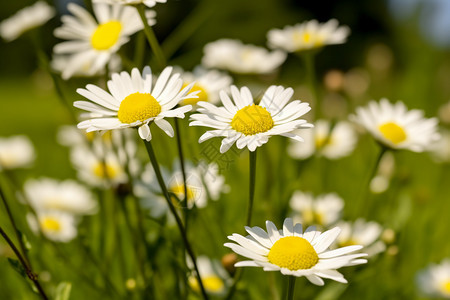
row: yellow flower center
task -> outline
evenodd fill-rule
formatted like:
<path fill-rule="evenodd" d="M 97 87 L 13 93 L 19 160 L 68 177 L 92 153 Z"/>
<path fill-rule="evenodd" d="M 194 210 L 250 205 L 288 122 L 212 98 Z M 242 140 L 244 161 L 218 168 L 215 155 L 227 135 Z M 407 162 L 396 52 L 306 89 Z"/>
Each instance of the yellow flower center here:
<path fill-rule="evenodd" d="M 110 21 L 99 25 L 91 37 L 91 44 L 94 49 L 99 50 L 106 50 L 110 48 L 116 44 L 119 39 L 122 28 L 121 22 L 117 21 Z"/>
<path fill-rule="evenodd" d="M 246 135 L 252 135 L 265 132 L 269 130 L 274 126 L 274 122 L 269 112 L 265 108 L 254 104 L 250 106 L 247 106 L 241 109 L 236 113 L 231 122 L 231 126 L 233 129 Z"/>
<path fill-rule="evenodd" d="M 169 188 L 169 192 L 173 193 L 177 197 L 179 201 L 180 200 L 184 199 L 184 184 L 177 184 L 179 185 L 174 185 L 170 187 Z M 187 190 L 187 201 L 188 203 L 192 203 L 197 199 L 199 191 L 198 192 L 196 188 L 189 186 L 188 186 L 186 190 Z M 172 202 L 175 206 L 179 207 L 179 203 L 178 203 L 176 198 L 172 196 Z"/>
<path fill-rule="evenodd" d="M 450 295 L 450 280 L 446 280 L 446 281 L 442 283 L 441 287 L 442 291 L 445 295 Z"/>
<path fill-rule="evenodd" d="M 300 214 L 302 215 L 303 223 L 311 225 L 324 225 L 324 223 L 325 219 L 323 214 L 319 212 L 311 210 L 305 210 Z"/>
<path fill-rule="evenodd" d="M 40 223 L 42 230 L 47 231 L 53 231 L 57 232 L 61 230 L 61 226 L 58 220 L 54 218 L 48 217 L 43 218 Z"/>
<path fill-rule="evenodd" d="M 269 262 L 283 268 L 288 268 L 286 269 L 292 270 L 309 269 L 315 265 L 316 265 L 319 260 L 319 258 L 315 250 L 309 242 L 303 238 L 292 236 L 280 238 L 277 242 L 276 241 L 270 250 L 268 256 Z"/>
<path fill-rule="evenodd" d="M 98 163 L 94 165 L 93 170 L 94 175 L 100 178 L 104 179 L 108 178 L 110 179 L 114 178 L 118 175 L 120 171 L 120 167 L 116 165 L 113 165 L 105 163 Z"/>
<path fill-rule="evenodd" d="M 197 95 L 199 97 L 197 98 L 188 98 L 181 101 L 181 105 L 193 105 L 197 104 L 197 102 L 203 101 L 208 102 L 209 100 L 209 96 L 205 89 L 200 85 L 196 83 L 195 83 L 191 89 L 190 92 L 194 92 L 199 91 Z M 187 86 L 187 84 L 185 84 L 184 83 L 183 88 Z"/>
<path fill-rule="evenodd" d="M 212 293 L 216 293 L 221 292 L 224 288 L 224 283 L 223 281 L 220 277 L 214 275 L 208 276 L 207 276 L 201 279 L 204 287 L 208 292 Z M 199 292 L 200 292 L 200 288 L 196 277 L 191 276 L 189 279 L 189 284 L 194 291 Z"/>
<path fill-rule="evenodd" d="M 393 122 L 388 122 L 383 124 L 378 127 L 379 130 L 382 134 L 384 138 L 385 138 L 391 142 L 396 145 L 401 143 L 405 141 L 407 137 L 407 136 L 403 128 Z"/>
<path fill-rule="evenodd" d="M 141 93 L 137 92 L 128 96 L 121 102 L 118 113 L 118 118 L 122 123 L 126 123 L 130 124 L 138 121 L 142 122 L 150 118 L 156 117 L 161 111 L 161 106 L 155 98 L 151 94 L 147 93 Z"/>
<path fill-rule="evenodd" d="M 323 45 L 323 38 L 313 32 L 306 32 L 306 31 L 301 33 L 297 32 L 294 32 L 293 36 L 293 40 L 296 45 L 301 46 L 306 45 L 304 44 L 314 45 L 315 47 L 319 47 Z"/>
<path fill-rule="evenodd" d="M 327 145 L 331 145 L 332 143 L 331 137 L 325 136 L 316 136 L 315 139 L 315 143 L 316 149 L 320 149 L 326 146 Z"/>

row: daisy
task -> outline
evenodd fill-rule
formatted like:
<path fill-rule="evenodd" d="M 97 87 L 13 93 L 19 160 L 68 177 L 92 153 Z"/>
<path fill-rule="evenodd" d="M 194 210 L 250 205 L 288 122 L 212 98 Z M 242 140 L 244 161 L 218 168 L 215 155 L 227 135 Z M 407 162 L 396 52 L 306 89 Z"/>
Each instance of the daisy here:
<path fill-rule="evenodd" d="M 120 56 L 116 54 L 112 54 L 110 58 L 106 68 L 99 69 L 95 71 L 92 71 L 92 61 L 85 61 L 83 65 L 79 65 L 70 77 L 88 77 L 104 75 L 107 68 L 109 73 L 119 72 L 122 68 L 122 64 Z M 53 56 L 50 64 L 52 69 L 56 72 L 62 74 L 69 67 L 72 62 L 72 55 L 57 54 Z"/>
<path fill-rule="evenodd" d="M 354 222 L 340 222 L 337 226 L 342 230 L 339 236 L 336 241 L 336 247 L 342 247 L 354 245 L 361 245 L 364 247 L 364 251 L 370 256 L 373 256 L 385 250 L 385 245 L 380 239 L 383 231 L 383 227 L 379 224 L 373 221 L 366 221 L 363 219 L 358 219 Z"/>
<path fill-rule="evenodd" d="M 379 103 L 372 101 L 364 108 L 357 108 L 356 115 L 350 117 L 355 121 L 362 125 L 375 139 L 386 147 L 393 149 L 404 149 L 416 152 L 421 152 L 428 148 L 431 143 L 439 138 L 437 131 L 437 118 L 425 119 L 423 111 L 414 109 L 408 111 L 404 103 L 398 102 L 392 105 L 388 100 L 383 98 Z"/>
<path fill-rule="evenodd" d="M 203 285 L 205 288 L 207 293 L 218 296 L 222 296 L 226 294 L 229 283 L 229 277 L 227 273 L 218 260 L 212 260 L 205 256 L 197 256 L 197 264 L 202 280 Z M 195 274 L 191 274 L 188 278 L 188 283 L 192 290 L 200 293 L 200 289 L 197 278 Z M 193 265 L 191 261 L 187 259 L 188 268 L 192 269 Z"/>
<path fill-rule="evenodd" d="M 298 118 L 305 114 L 311 109 L 309 104 L 296 100 L 287 104 L 294 92 L 292 88 L 286 88 L 273 85 L 268 88 L 259 104 L 255 104 L 250 91 L 247 87 L 243 87 L 239 90 L 236 86 L 231 86 L 231 93 L 233 100 L 223 91 L 220 92 L 220 97 L 224 107 L 218 107 L 212 104 L 205 102 L 198 102 L 200 114 L 194 114 L 190 116 L 193 121 L 189 126 L 203 126 L 215 128 L 215 130 L 208 131 L 199 138 L 200 143 L 213 137 L 225 137 L 222 141 L 220 152 L 225 153 L 236 142 L 237 148 L 242 150 L 245 146 L 252 152 L 267 142 L 270 137 L 274 135 L 282 135 L 300 141 L 304 140 L 293 132 L 295 128 L 308 128 L 313 126 L 306 121 Z"/>
<path fill-rule="evenodd" d="M 93 0 L 93 3 L 108 3 L 112 4 L 131 5 L 135 5 L 140 4 L 142 3 L 148 7 L 152 7 L 156 5 L 158 3 L 166 3 L 167 0 Z"/>
<path fill-rule="evenodd" d="M 320 23 L 316 20 L 306 21 L 300 24 L 297 24 L 293 26 L 287 26 L 283 29 L 273 29 L 269 31 L 267 35 L 268 41 L 268 45 L 272 48 L 278 48 L 290 52 L 296 52 L 318 48 L 320 48 L 326 45 L 339 44 L 345 43 L 347 38 L 350 33 L 350 29 L 346 26 L 338 26 L 338 20 L 332 19 L 325 23 Z"/>
<path fill-rule="evenodd" d="M 217 68 L 231 71 L 235 73 L 250 74 L 264 74 L 273 72 L 277 68 L 286 60 L 286 53 L 281 51 L 276 51 L 270 52 L 264 48 L 251 45 L 244 45 L 240 40 L 222 39 L 217 41 L 209 43 L 204 47 L 204 55 L 202 59 L 202 63 L 205 67 L 212 68 Z"/>
<path fill-rule="evenodd" d="M 312 283 L 318 285 L 324 285 L 323 277 L 347 284 L 347 281 L 336 269 L 346 266 L 352 266 L 366 263 L 367 259 L 361 259 L 367 255 L 363 253 L 349 254 L 355 251 L 360 250 L 362 246 L 355 245 L 332 250 L 328 250 L 329 247 L 340 233 L 340 229 L 336 227 L 323 233 L 315 230 L 315 227 L 308 227 L 303 234 L 302 224 L 293 224 L 292 219 L 288 218 L 284 220 L 283 229 L 278 230 L 272 222 L 266 221 L 267 232 L 258 226 L 245 228 L 249 235 L 245 237 L 236 233 L 227 238 L 237 243 L 226 243 L 225 246 L 230 248 L 238 254 L 251 259 L 246 261 L 241 261 L 235 264 L 236 267 L 261 267 L 266 271 L 280 271 L 283 275 L 304 276 Z"/>
<path fill-rule="evenodd" d="M 6 138 L 0 138 L 0 169 L 13 169 L 17 168 L 26 167 L 30 165 L 35 159 L 35 155 L 34 148 L 29 138 L 25 136 L 20 135 Z"/>
<path fill-rule="evenodd" d="M 14 40 L 27 31 L 40 26 L 44 24 L 49 20 L 55 15 L 55 9 L 43 1 L 37 1 L 36 3 L 19 11 L 14 15 L 0 23 L 0 34 L 5 40 L 9 42 Z"/>
<path fill-rule="evenodd" d="M 417 278 L 417 282 L 419 287 L 422 292 L 428 296 L 450 299 L 450 259 L 446 258 L 439 265 L 432 264 L 425 269 L 419 272 Z"/>
<path fill-rule="evenodd" d="M 312 130 L 305 130 L 299 131 L 304 139 L 304 143 L 300 143 L 292 140 L 287 150 L 291 157 L 298 159 L 305 159 L 313 155 L 314 153 L 332 160 L 341 158 L 350 155 L 354 149 L 357 141 L 357 137 L 352 125 L 347 122 L 338 122 L 332 129 L 330 121 L 325 120 L 317 120 Z"/>
<path fill-rule="evenodd" d="M 344 205 L 344 201 L 336 194 L 334 193 L 319 195 L 315 199 L 311 193 L 304 193 L 296 190 L 290 200 L 290 206 L 294 213 L 294 221 L 306 225 L 317 225 L 322 228 L 326 228 L 335 223 L 340 219 Z"/>
<path fill-rule="evenodd" d="M 91 214 L 96 212 L 97 204 L 90 190 L 75 181 L 71 180 L 60 181 L 48 178 L 37 179 L 25 181 L 24 190 L 26 196 L 30 203 L 36 211 L 61 211 L 73 214 Z"/>
<path fill-rule="evenodd" d="M 128 42 L 130 36 L 143 28 L 143 24 L 136 9 L 126 6 L 102 4 L 98 3 L 93 5 L 95 19 L 90 13 L 80 6 L 73 3 L 68 3 L 68 9 L 74 16 L 68 15 L 62 17 L 62 21 L 63 25 L 54 31 L 55 36 L 68 41 L 57 44 L 54 48 L 55 54 L 60 54 L 71 55 L 62 74 L 63 79 L 67 79 L 71 77 L 75 74 L 81 72 L 92 76 L 101 72 L 111 59 L 112 55 L 116 53 L 122 45 Z M 154 25 L 155 12 L 149 11 L 147 15 L 149 25 Z"/>
<path fill-rule="evenodd" d="M 191 104 L 173 109 L 183 99 L 195 97 L 195 92 L 188 94 L 193 84 L 182 89 L 182 81 L 179 74 L 172 74 L 172 67 L 165 67 L 152 89 L 152 75 L 150 67 L 145 67 L 141 75 L 136 67 L 132 70 L 131 75 L 126 72 L 114 73 L 108 83 L 109 93 L 99 87 L 90 84 L 84 89 L 77 89 L 78 93 L 93 102 L 76 101 L 73 106 L 91 112 L 87 115 L 92 118 L 79 123 L 77 128 L 84 129 L 88 132 L 95 131 L 109 130 L 132 127 L 138 127 L 139 136 L 143 139 L 148 141 L 152 139 L 149 123 L 153 122 L 172 138 L 175 132 L 169 122 L 163 118 L 172 117 L 184 118 L 184 114 L 192 108 Z"/>
<path fill-rule="evenodd" d="M 27 220 L 30 227 L 37 235 L 40 231 L 47 239 L 58 242 L 68 242 L 76 237 L 77 234 L 76 221 L 73 215 L 67 213 L 56 211 L 49 212 L 38 212 L 37 219 L 34 215 L 30 214 L 27 215 Z"/>
<path fill-rule="evenodd" d="M 198 67 L 194 69 L 193 73 L 187 72 L 183 72 L 182 77 L 185 84 L 195 83 L 190 91 L 198 91 L 198 98 L 186 99 L 179 104 L 186 105 L 190 104 L 195 105 L 197 102 L 202 101 L 209 102 L 215 104 L 219 103 L 219 94 L 220 90 L 225 90 L 230 86 L 232 82 L 232 78 L 228 75 L 224 73 L 220 72 L 216 70 L 207 70 L 201 67 Z"/>

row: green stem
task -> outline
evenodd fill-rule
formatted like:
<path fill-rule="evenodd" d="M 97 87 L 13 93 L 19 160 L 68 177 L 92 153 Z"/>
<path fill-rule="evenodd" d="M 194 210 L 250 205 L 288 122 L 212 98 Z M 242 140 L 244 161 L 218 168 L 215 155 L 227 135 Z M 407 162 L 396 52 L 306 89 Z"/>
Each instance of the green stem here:
<path fill-rule="evenodd" d="M 197 279 L 201 290 L 202 295 L 205 300 L 209 299 L 200 276 L 197 264 L 196 257 L 188 240 L 186 232 L 183 224 L 172 202 L 163 178 L 152 146 L 151 142 L 146 142 L 144 141 L 151 163 L 153 167 L 159 184 L 168 206 L 171 212 L 174 217 L 181 235 L 184 245 L 188 254 L 192 261 Z"/>
<path fill-rule="evenodd" d="M 0 227 L 0 234 L 5 240 L 11 248 L 17 257 L 19 261 L 25 270 L 27 277 L 31 280 L 38 291 L 43 300 L 47 300 L 48 298 L 38 280 L 38 276 L 34 273 L 29 264 L 27 264 L 24 258 L 19 251 L 12 241 L 8 236 L 4 230 Z"/>
<path fill-rule="evenodd" d="M 314 59 L 316 54 L 311 52 L 307 52 L 302 54 L 302 57 L 304 61 L 306 72 L 306 77 L 307 83 L 312 97 L 312 101 L 315 105 L 315 119 L 319 119 L 318 118 L 321 114 L 321 104 L 318 98 L 318 93 L 316 79 L 315 64 Z"/>
<path fill-rule="evenodd" d="M 287 300 L 292 300 L 294 299 L 295 281 L 297 277 L 295 276 L 289 276 L 288 287 L 288 289 Z"/>
<path fill-rule="evenodd" d="M 251 222 L 253 206 L 254 196 L 255 190 L 256 172 L 256 168 L 257 150 L 253 151 L 249 151 L 249 171 L 250 175 L 249 176 L 249 198 L 247 216 L 247 223 L 246 221 L 247 226 L 251 226 Z"/>
<path fill-rule="evenodd" d="M 181 131 L 179 125 L 178 118 L 175 118 L 174 123 L 175 121 L 175 132 L 177 143 L 177 148 L 179 156 L 182 174 L 183 180 L 184 197 L 182 202 L 182 206 L 184 210 L 185 228 L 187 231 L 188 221 L 188 200 L 187 182 L 185 166 L 183 151 L 181 139 Z"/>
<path fill-rule="evenodd" d="M 145 6 L 144 4 L 140 4 L 136 6 L 144 26 L 144 31 L 150 46 L 156 58 L 161 69 L 163 69 L 166 65 L 166 60 L 163 52 L 159 44 L 155 34 L 152 28 L 148 23 L 148 21 L 145 15 Z"/>

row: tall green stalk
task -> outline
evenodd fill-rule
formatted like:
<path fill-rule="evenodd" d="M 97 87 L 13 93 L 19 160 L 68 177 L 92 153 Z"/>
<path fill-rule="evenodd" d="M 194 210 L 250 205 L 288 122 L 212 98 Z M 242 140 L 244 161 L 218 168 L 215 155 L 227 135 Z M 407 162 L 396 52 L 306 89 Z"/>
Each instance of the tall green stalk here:
<path fill-rule="evenodd" d="M 297 277 L 295 276 L 288 276 L 289 280 L 288 283 L 288 287 L 287 300 L 292 300 L 294 299 L 295 283 Z"/>
<path fill-rule="evenodd" d="M 247 220 L 246 222 L 247 226 L 251 226 L 252 213 L 253 209 L 254 195 L 255 191 L 256 171 L 256 166 L 257 150 L 253 151 L 249 151 L 249 198 L 247 216 Z"/>
<path fill-rule="evenodd" d="M 160 168 L 153 149 L 151 142 L 146 142 L 144 141 L 149 157 L 162 192 L 171 212 L 174 217 L 181 235 L 184 245 L 193 264 L 195 272 L 201 291 L 202 295 L 205 300 L 209 299 L 200 276 L 197 264 L 196 257 L 189 242 L 185 228 L 172 202 L 165 183 L 161 173 Z"/>

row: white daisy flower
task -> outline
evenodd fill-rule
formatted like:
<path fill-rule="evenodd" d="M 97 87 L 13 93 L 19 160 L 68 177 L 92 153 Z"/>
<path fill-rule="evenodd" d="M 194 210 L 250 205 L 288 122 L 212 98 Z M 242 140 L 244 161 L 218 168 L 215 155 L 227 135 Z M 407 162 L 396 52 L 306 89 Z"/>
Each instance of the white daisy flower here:
<path fill-rule="evenodd" d="M 116 54 L 112 54 L 110 58 L 106 68 L 99 69 L 93 72 L 92 67 L 92 63 L 95 61 L 85 61 L 83 65 L 79 65 L 71 76 L 72 77 L 88 77 L 104 75 L 105 71 L 107 69 L 109 73 L 119 72 L 122 68 L 122 64 L 120 56 Z M 55 54 L 50 63 L 53 70 L 57 72 L 62 74 L 70 65 L 72 62 L 73 55 L 68 55 L 60 54 L 62 55 Z"/>
<path fill-rule="evenodd" d="M 49 20 L 55 15 L 55 9 L 43 1 L 38 1 L 30 6 L 22 9 L 15 14 L 9 18 L 4 20 L 0 24 L 0 34 L 5 40 L 9 42 L 14 40 L 27 31 L 40 26 L 44 24 Z"/>
<path fill-rule="evenodd" d="M 267 35 L 269 47 L 282 49 L 288 52 L 295 52 L 319 48 L 328 45 L 345 43 L 347 38 L 350 33 L 350 29 L 346 26 L 338 26 L 338 20 L 332 19 L 325 23 L 320 23 L 316 20 L 306 21 L 300 24 L 297 24 L 293 26 L 287 26 L 283 29 L 273 29 L 269 31 Z"/>
<path fill-rule="evenodd" d="M 319 195 L 315 199 L 311 193 L 304 193 L 296 190 L 290 200 L 290 206 L 294 213 L 294 222 L 306 225 L 317 225 L 322 228 L 326 228 L 340 220 L 344 205 L 344 201 L 336 194 L 334 193 Z"/>
<path fill-rule="evenodd" d="M 144 28 L 143 24 L 136 9 L 132 7 L 116 5 L 111 5 L 98 3 L 93 5 L 95 18 L 85 9 L 73 3 L 68 3 L 68 9 L 73 15 L 66 15 L 62 17 L 63 25 L 54 31 L 55 36 L 68 41 L 57 44 L 54 48 L 55 54 L 62 54 L 71 55 L 70 59 L 62 73 L 62 78 L 67 79 L 80 72 L 86 73 L 90 76 L 100 73 L 105 67 L 111 59 L 112 55 L 118 51 L 121 46 L 129 41 L 129 36 Z M 147 15 L 149 25 L 155 25 L 155 12 L 149 11 Z"/>
<path fill-rule="evenodd" d="M 282 135 L 299 141 L 303 141 L 302 137 L 292 132 L 298 128 L 308 128 L 313 126 L 306 121 L 298 118 L 305 114 L 311 109 L 308 103 L 302 102 L 298 99 L 287 104 L 294 92 L 292 88 L 286 88 L 273 85 L 268 88 L 259 104 L 255 104 L 251 92 L 247 87 L 243 87 L 239 90 L 236 86 L 231 86 L 231 93 L 233 101 L 230 98 L 224 91 L 220 91 L 220 97 L 224 107 L 218 107 L 212 104 L 205 102 L 198 103 L 200 113 L 191 115 L 192 121 L 189 126 L 203 126 L 215 128 L 215 130 L 208 131 L 200 137 L 199 143 L 214 137 L 225 137 L 222 141 L 220 152 L 224 153 L 236 142 L 237 148 L 242 149 L 245 147 L 252 151 L 266 143 L 271 136 L 276 135 Z"/>
<path fill-rule="evenodd" d="M 135 5 L 140 4 L 142 3 L 148 7 L 153 7 L 158 3 L 165 3 L 168 1 L 166 0 L 93 0 L 93 3 L 107 3 L 112 4 L 131 5 Z"/>
<path fill-rule="evenodd" d="M 370 256 L 373 256 L 379 253 L 384 251 L 386 247 L 384 243 L 380 241 L 381 235 L 383 231 L 383 227 L 379 224 L 373 221 L 366 221 L 363 219 L 358 219 L 354 222 L 341 222 L 336 225 L 342 230 L 339 236 L 336 241 L 336 247 L 342 247 L 354 245 L 361 245 L 364 247 L 364 251 Z"/>
<path fill-rule="evenodd" d="M 222 296 L 226 294 L 228 288 L 229 282 L 229 277 L 227 273 L 218 260 L 212 260 L 205 256 L 197 256 L 197 264 L 202 282 L 205 289 L 207 293 L 218 296 Z M 198 280 L 195 274 L 191 274 L 188 278 L 188 283 L 192 290 L 197 291 L 195 292 L 200 293 L 200 287 L 198 283 Z M 188 268 L 193 269 L 193 265 L 190 259 L 187 259 Z"/>
<path fill-rule="evenodd" d="M 360 124 L 379 142 L 385 146 L 392 149 L 405 149 L 417 152 L 421 152 L 428 148 L 431 143 L 439 138 L 437 131 L 438 118 L 425 119 L 423 111 L 415 109 L 408 111 L 404 103 L 398 102 L 392 105 L 387 99 L 383 98 L 379 103 L 372 101 L 364 108 L 357 108 L 356 115 L 350 117 L 355 121 Z"/>
<path fill-rule="evenodd" d="M 6 138 L 0 138 L 0 169 L 13 169 L 17 168 L 26 167 L 30 165 L 34 161 L 35 157 L 35 153 L 33 145 L 28 137 L 20 135 Z"/>
<path fill-rule="evenodd" d="M 209 68 L 217 68 L 231 71 L 235 73 L 252 74 L 264 74 L 273 72 L 277 68 L 286 60 L 286 53 L 281 51 L 276 51 L 270 52 L 264 48 L 251 45 L 244 45 L 240 40 L 222 39 L 217 41 L 209 43 L 204 47 L 204 55 L 202 59 L 202 64 Z"/>
<path fill-rule="evenodd" d="M 417 280 L 418 286 L 422 292 L 428 296 L 441 298 L 450 299 L 450 259 L 446 258 L 439 264 L 432 264 L 425 269 L 419 272 L 417 276 Z"/>
<path fill-rule="evenodd" d="M 332 160 L 341 158 L 350 155 L 356 146 L 357 136 L 352 125 L 347 122 L 338 122 L 331 130 L 331 123 L 326 120 L 317 120 L 312 130 L 299 130 L 299 134 L 305 139 L 303 144 L 292 140 L 288 148 L 288 152 L 290 156 L 296 159 L 305 159 L 315 154 L 320 155 Z"/>
<path fill-rule="evenodd" d="M 215 70 L 207 70 L 201 67 L 198 67 L 194 69 L 193 73 L 188 72 L 184 72 L 182 75 L 183 80 L 186 85 L 191 83 L 195 83 L 190 91 L 198 91 L 198 98 L 186 99 L 179 104 L 186 105 L 190 104 L 195 105 L 197 102 L 202 101 L 209 102 L 215 104 L 219 103 L 219 94 L 220 90 L 224 90 L 228 88 L 232 83 L 232 78 L 228 75 L 222 72 Z"/>
<path fill-rule="evenodd" d="M 37 180 L 29 180 L 24 183 L 24 192 L 32 207 L 37 211 L 62 211 L 67 213 L 80 215 L 85 214 L 92 214 L 96 212 L 97 208 L 97 204 L 90 190 L 75 181 L 71 180 L 60 181 L 48 178 L 44 178 Z"/>
<path fill-rule="evenodd" d="M 53 241 L 62 242 L 68 242 L 75 238 L 77 235 L 76 221 L 74 216 L 70 214 L 58 211 L 53 211 L 49 212 L 38 212 L 37 220 L 34 215 L 30 214 L 27 215 L 27 220 L 30 227 L 37 235 L 40 231 L 47 238 Z"/>
<path fill-rule="evenodd" d="M 78 93 L 93 102 L 76 101 L 73 106 L 90 112 L 89 116 L 93 118 L 79 123 L 77 128 L 84 129 L 88 132 L 95 131 L 110 130 L 131 127 L 138 127 L 139 136 L 143 139 L 150 141 L 152 137 L 149 122 L 153 122 L 172 138 L 174 134 L 173 127 L 163 118 L 170 117 L 184 118 L 186 112 L 192 109 L 191 104 L 173 109 L 182 100 L 195 97 L 195 92 L 188 94 L 193 84 L 182 89 L 182 81 L 179 74 L 172 74 L 172 67 L 165 67 L 152 89 L 152 75 L 150 67 L 145 67 L 141 75 L 136 67 L 132 70 L 131 75 L 126 72 L 114 73 L 108 83 L 109 93 L 99 87 L 90 84 L 84 89 L 77 89 Z"/>
<path fill-rule="evenodd" d="M 347 284 L 347 280 L 336 269 L 346 266 L 352 266 L 367 263 L 367 259 L 360 258 L 367 255 L 363 253 L 349 254 L 362 248 L 362 246 L 357 245 L 345 247 L 333 250 L 328 250 L 329 247 L 340 233 L 340 229 L 337 227 L 322 233 L 315 230 L 315 227 L 308 227 L 303 234 L 302 225 L 298 223 L 294 225 L 292 219 L 288 218 L 284 220 L 283 229 L 278 230 L 272 222 L 266 221 L 267 232 L 259 227 L 244 227 L 249 234 L 245 237 L 236 233 L 227 238 L 237 243 L 226 243 L 225 246 L 230 248 L 238 254 L 251 259 L 246 261 L 241 261 L 235 264 L 236 267 L 262 267 L 264 271 L 279 271 L 284 275 L 299 276 L 304 276 L 312 283 L 318 285 L 324 285 L 323 277 Z"/>

